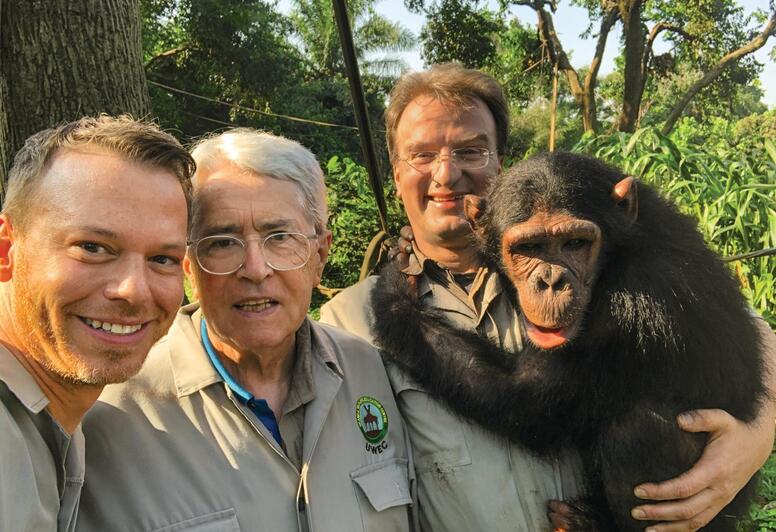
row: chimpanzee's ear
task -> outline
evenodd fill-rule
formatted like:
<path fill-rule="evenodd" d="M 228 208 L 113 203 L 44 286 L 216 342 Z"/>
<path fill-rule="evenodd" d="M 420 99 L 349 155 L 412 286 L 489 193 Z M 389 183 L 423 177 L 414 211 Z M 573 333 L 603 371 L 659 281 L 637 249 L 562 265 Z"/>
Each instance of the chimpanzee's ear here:
<path fill-rule="evenodd" d="M 629 217 L 631 222 L 635 222 L 638 214 L 638 204 L 637 181 L 633 176 L 628 176 L 617 183 L 613 188 L 611 195 L 615 202 L 624 209 Z"/>
<path fill-rule="evenodd" d="M 464 196 L 464 214 L 470 225 L 473 229 L 475 228 L 478 220 L 484 212 L 485 206 L 485 201 L 482 197 L 472 194 L 468 194 Z"/>

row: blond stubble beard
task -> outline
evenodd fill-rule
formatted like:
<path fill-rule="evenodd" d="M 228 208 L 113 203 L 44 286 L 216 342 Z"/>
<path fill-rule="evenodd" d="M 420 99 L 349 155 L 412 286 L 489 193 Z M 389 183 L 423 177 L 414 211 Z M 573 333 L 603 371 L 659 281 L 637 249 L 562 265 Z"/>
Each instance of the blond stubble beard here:
<path fill-rule="evenodd" d="M 29 269 L 22 253 L 17 251 L 12 296 L 12 310 L 15 328 L 27 355 L 48 372 L 67 383 L 77 385 L 101 386 L 122 382 L 135 375 L 142 366 L 145 356 L 128 366 L 127 359 L 130 355 L 124 350 L 106 348 L 100 349 L 98 360 L 103 363 L 98 366 L 91 366 L 71 347 L 74 343 L 67 333 L 64 323 L 54 324 L 49 318 L 49 314 L 45 306 L 37 307 L 33 296 L 34 292 L 27 281 Z M 158 334 L 150 345 L 156 342 L 163 334 Z"/>

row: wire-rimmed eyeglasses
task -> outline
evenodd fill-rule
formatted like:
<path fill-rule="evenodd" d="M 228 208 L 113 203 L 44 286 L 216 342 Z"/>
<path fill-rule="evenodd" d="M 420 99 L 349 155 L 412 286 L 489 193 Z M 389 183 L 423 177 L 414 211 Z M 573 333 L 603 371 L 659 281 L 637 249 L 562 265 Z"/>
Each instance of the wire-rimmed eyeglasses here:
<path fill-rule="evenodd" d="M 247 240 L 231 235 L 212 235 L 188 243 L 190 249 L 199 265 L 205 272 L 215 275 L 226 275 L 236 272 L 245 264 Z M 288 271 L 302 268 L 308 262 L 312 252 L 310 241 L 318 238 L 317 234 L 310 236 L 294 232 L 271 233 L 260 241 L 262 253 L 267 264 L 276 271 Z"/>
<path fill-rule="evenodd" d="M 436 171 L 441 161 L 447 159 L 461 170 L 474 170 L 486 167 L 490 161 L 490 157 L 497 153 L 485 148 L 467 147 L 452 149 L 447 157 L 443 157 L 438 151 L 423 151 L 413 152 L 406 158 L 400 159 L 417 171 L 421 173 L 432 173 Z"/>

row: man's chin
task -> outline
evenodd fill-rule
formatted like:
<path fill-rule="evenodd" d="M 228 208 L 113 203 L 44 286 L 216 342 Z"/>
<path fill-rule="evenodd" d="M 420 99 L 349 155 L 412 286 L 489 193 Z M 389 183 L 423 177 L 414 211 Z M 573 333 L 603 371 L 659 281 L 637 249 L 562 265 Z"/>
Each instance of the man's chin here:
<path fill-rule="evenodd" d="M 434 232 L 437 240 L 441 242 L 458 242 L 470 238 L 472 231 L 470 226 L 465 219 L 457 217 L 450 217 L 452 219 L 443 224 L 441 223 L 437 225 Z"/>
<path fill-rule="evenodd" d="M 142 367 L 146 357 L 133 354 L 112 352 L 110 353 L 101 353 L 99 360 L 85 360 L 81 357 L 70 366 L 67 370 L 59 372 L 61 377 L 70 383 L 78 385 L 102 386 L 124 382 L 138 373 Z"/>

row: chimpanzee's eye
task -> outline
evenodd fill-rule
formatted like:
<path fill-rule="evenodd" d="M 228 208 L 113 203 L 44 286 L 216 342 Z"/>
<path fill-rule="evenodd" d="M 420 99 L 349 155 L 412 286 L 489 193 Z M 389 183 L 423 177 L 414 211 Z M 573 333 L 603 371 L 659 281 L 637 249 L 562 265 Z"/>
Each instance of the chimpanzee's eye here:
<path fill-rule="evenodd" d="M 536 254 L 542 250 L 542 245 L 538 243 L 522 243 L 511 246 L 510 251 L 513 254 Z"/>
<path fill-rule="evenodd" d="M 584 239 L 571 239 L 564 243 L 563 247 L 567 250 L 576 250 L 581 248 L 588 244 L 588 241 Z"/>

